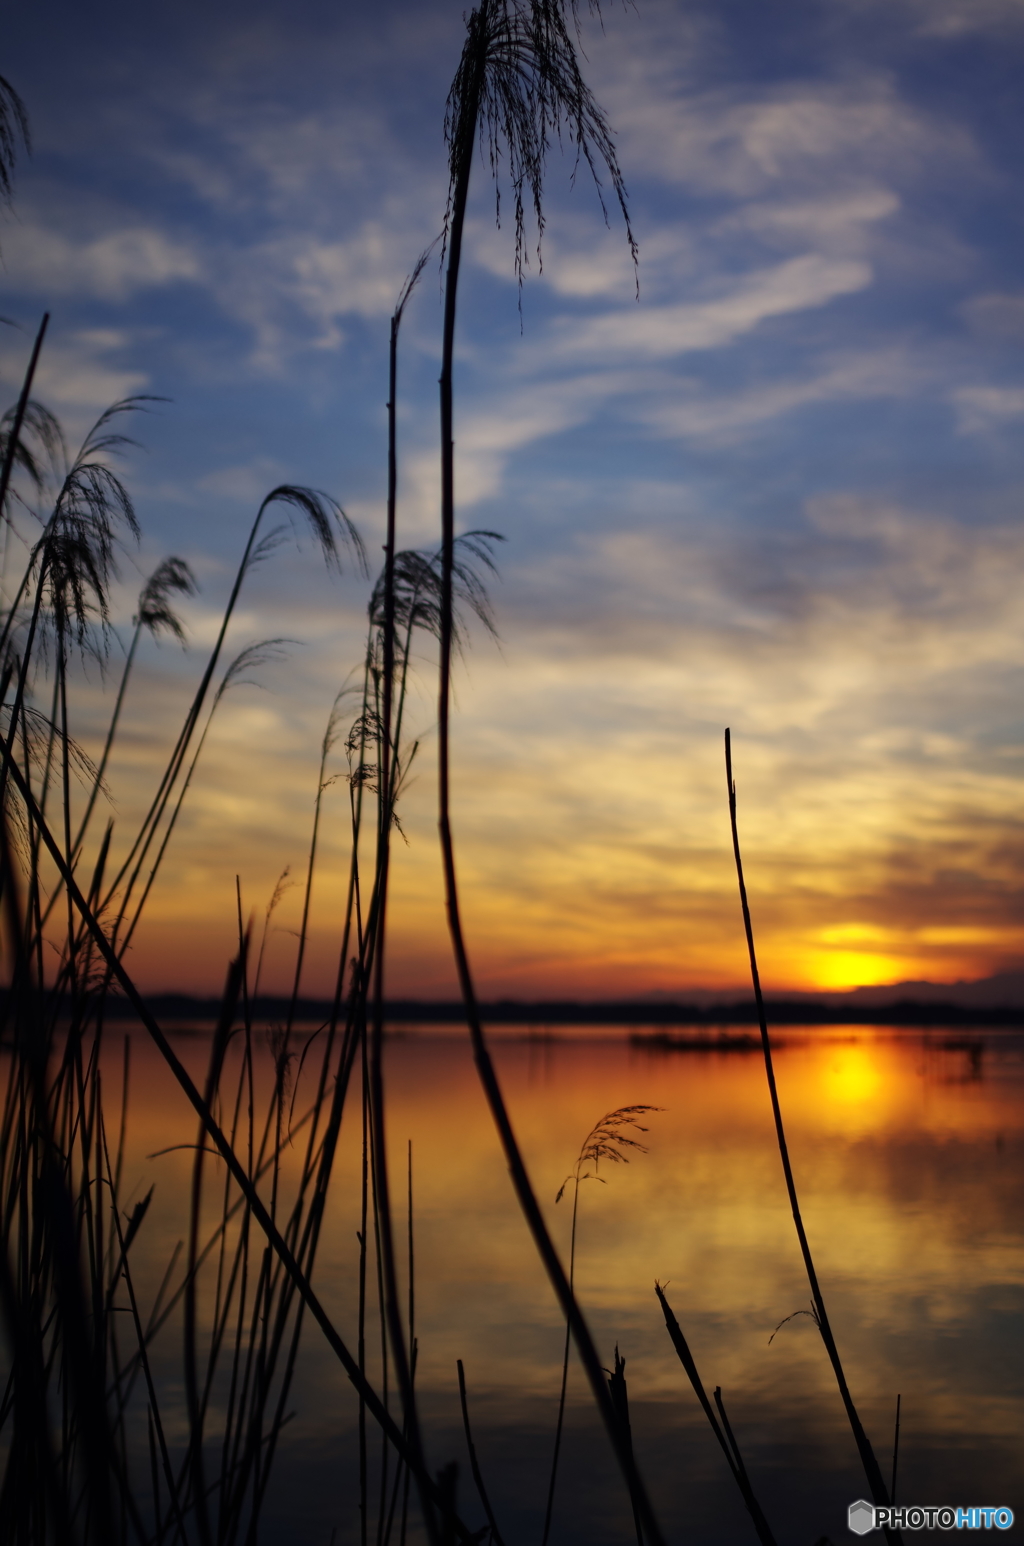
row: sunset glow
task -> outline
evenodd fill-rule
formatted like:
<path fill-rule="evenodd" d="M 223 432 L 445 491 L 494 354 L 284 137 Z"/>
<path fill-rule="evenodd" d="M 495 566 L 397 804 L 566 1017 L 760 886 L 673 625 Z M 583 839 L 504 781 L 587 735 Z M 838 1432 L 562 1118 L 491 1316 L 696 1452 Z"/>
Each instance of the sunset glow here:
<path fill-rule="evenodd" d="M 1024 0 L 156 0 L 46 0 L 5 14 L 0 84 L 0 1539 L 43 1546 L 584 1546 L 836 1542 L 852 1533 L 1024 1521 L 1024 1167 L 1024 157 Z"/>
<path fill-rule="evenodd" d="M 987 114 L 1002 90 L 958 90 L 961 30 L 1000 80 L 1015 6 L 938 4 L 933 27 L 905 0 L 875 33 L 858 6 L 838 5 L 835 33 L 772 6 L 753 23 L 670 3 L 609 12 L 588 43 L 588 71 L 614 126 L 639 246 L 639 301 L 625 234 L 570 163 L 552 154 L 543 260 L 524 270 L 520 327 L 511 231 L 497 228 L 485 172 L 473 186 L 463 267 L 455 410 L 457 526 L 503 533 L 487 583 L 500 644 L 473 623 L 455 677 L 456 842 L 474 964 L 485 996 L 596 996 L 746 987 L 747 973 L 728 835 L 721 733 L 732 726 L 748 882 L 764 977 L 773 990 L 969 979 L 1016 967 L 1024 957 L 1020 902 L 1021 640 L 1024 635 L 1019 253 L 1000 223 L 1020 179 L 1016 126 L 995 132 Z M 375 20 L 312 3 L 294 36 L 271 3 L 196 27 L 172 9 L 134 22 L 111 55 L 75 9 L 59 6 L 66 45 L 50 58 L 41 21 L 18 18 L 6 66 L 32 114 L 35 154 L 18 168 L 17 215 L 0 230 L 7 337 L 0 374 L 12 401 L 41 307 L 54 308 L 36 385 L 74 442 L 112 398 L 142 391 L 171 399 L 133 418 L 124 469 L 145 537 L 121 556 L 106 670 L 84 663 L 71 710 L 84 751 L 99 755 L 142 579 L 167 552 L 188 558 L 201 589 L 180 606 L 188 647 L 143 638 L 86 863 L 109 814 L 124 854 L 204 666 L 255 508 L 282 481 L 328 489 L 360 528 L 375 571 L 383 533 L 388 320 L 403 282 L 445 215 L 443 104 L 462 29 L 460 5 L 388 3 L 386 83 Z M 369 585 L 353 565 L 329 577 L 314 544 L 291 527 L 243 587 L 223 663 L 256 640 L 285 640 L 219 706 L 130 959 L 146 988 L 216 991 L 237 940 L 235 877 L 257 921 L 287 866 L 291 870 L 265 950 L 267 987 L 291 982 L 321 737 L 336 693 L 360 677 Z M 405 729 L 420 745 L 402 800 L 392 895 L 391 991 L 434 996 L 453 992 L 436 837 L 436 656 L 428 637 L 416 642 Z M 398 546 L 432 549 L 438 540 L 437 382 L 440 318 L 433 257 L 404 315 L 399 376 Z M 357 710 L 348 698 L 344 729 L 329 760 L 304 988 L 332 992 L 349 871 L 345 738 Z M 13 542 L 4 586 L 14 588 L 22 546 Z M 116 127 L 105 71 L 119 65 Z"/>

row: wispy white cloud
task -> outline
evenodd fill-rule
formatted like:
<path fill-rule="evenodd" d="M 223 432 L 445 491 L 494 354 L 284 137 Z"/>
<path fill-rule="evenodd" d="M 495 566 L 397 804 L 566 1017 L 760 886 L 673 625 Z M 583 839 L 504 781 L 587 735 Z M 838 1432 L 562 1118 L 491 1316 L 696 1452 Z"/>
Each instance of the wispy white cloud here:
<path fill-rule="evenodd" d="M 900 207 L 900 199 L 892 190 L 878 185 L 869 185 L 836 194 L 826 191 L 815 197 L 793 200 L 782 198 L 772 201 L 756 200 L 745 204 L 716 225 L 717 232 L 751 231 L 764 240 L 788 244 L 812 242 L 819 251 L 848 253 L 864 248 L 874 224 L 896 213 Z"/>
<path fill-rule="evenodd" d="M 1024 6 L 1020 0 L 902 0 L 916 22 L 919 33 L 924 37 L 953 38 L 976 32 L 1002 33 L 1019 30 L 1024 21 Z"/>
<path fill-rule="evenodd" d="M 638 359 L 664 359 L 727 345 L 768 319 L 824 306 L 838 297 L 858 292 L 871 284 L 872 268 L 861 260 L 834 260 L 813 252 L 746 275 L 713 298 L 670 306 L 646 307 L 642 304 L 580 321 L 562 320 L 551 348 L 555 358 Z"/>
<path fill-rule="evenodd" d="M 286 470 L 281 462 L 273 458 L 259 457 L 248 463 L 216 469 L 197 480 L 196 488 L 199 493 L 212 493 L 222 498 L 256 507 L 270 490 L 284 481 Z"/>
<path fill-rule="evenodd" d="M 649 427 L 666 434 L 700 437 L 706 443 L 724 444 L 737 439 L 752 428 L 804 407 L 840 401 L 909 396 L 928 374 L 921 365 L 915 365 L 903 351 L 893 349 L 868 352 L 850 352 L 801 378 L 783 377 L 725 395 L 708 395 L 700 386 L 677 382 L 668 402 L 660 395 L 655 402 L 637 408 L 637 417 Z"/>
<path fill-rule="evenodd" d="M 5 275 L 8 285 L 25 293 L 48 297 L 69 295 L 93 297 L 108 301 L 123 301 L 138 290 L 201 279 L 204 267 L 195 246 L 171 237 L 152 224 L 115 229 L 83 242 L 36 219 L 13 222 L 4 240 Z"/>
<path fill-rule="evenodd" d="M 612 91 L 612 115 L 620 132 L 624 160 L 668 182 L 739 198 L 753 198 L 784 184 L 790 189 L 836 184 L 856 187 L 867 176 L 907 176 L 931 160 L 974 162 L 978 158 L 970 134 L 960 125 L 934 118 L 901 98 L 892 80 L 882 75 L 837 83 L 775 83 L 762 89 L 695 91 L 673 81 L 678 55 L 655 58 L 636 50 Z"/>
<path fill-rule="evenodd" d="M 982 433 L 1001 429 L 1024 416 L 1024 387 L 974 385 L 957 388 L 951 396 L 958 415 L 959 429 L 964 433 Z"/>
<path fill-rule="evenodd" d="M 1017 342 L 1024 337 L 1024 293 L 988 293 L 970 297 L 960 309 L 971 327 L 984 336 Z"/>
<path fill-rule="evenodd" d="M 51 326 L 36 374 L 34 393 L 40 399 L 67 416 L 67 428 L 73 434 L 87 426 L 87 415 L 94 416 L 115 401 L 146 389 L 151 384 L 148 373 L 121 363 L 125 359 L 136 359 L 135 339 L 128 331 L 111 328 L 81 329 L 65 332 Z M 0 379 L 12 394 L 19 388 L 29 351 L 27 341 L 23 357 L 8 348 L 0 358 Z"/>

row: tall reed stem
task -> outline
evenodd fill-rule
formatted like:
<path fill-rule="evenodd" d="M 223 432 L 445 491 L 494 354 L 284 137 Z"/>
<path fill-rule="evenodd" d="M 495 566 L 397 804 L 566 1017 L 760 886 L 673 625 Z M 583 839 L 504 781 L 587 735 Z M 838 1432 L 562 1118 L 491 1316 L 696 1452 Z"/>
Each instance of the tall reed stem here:
<path fill-rule="evenodd" d="M 791 1211 L 812 1296 L 817 1324 L 834 1373 L 872 1495 L 876 1506 L 889 1507 L 890 1497 L 877 1460 L 852 1398 L 825 1306 L 801 1214 L 777 1090 L 770 1039 L 758 969 L 750 912 L 744 878 L 738 830 L 736 788 L 732 771 L 731 736 L 728 727 L 725 731 L 725 758 L 732 839 L 750 968 L 758 1015 L 766 1073 L 777 1139 Z M 886 1540 L 895 1543 L 900 1540 L 899 1532 L 886 1525 Z"/>
<path fill-rule="evenodd" d="M 406 1347 L 396 1265 L 386 1146 L 383 1058 L 384 1028 L 385 941 L 391 834 L 393 815 L 391 792 L 391 733 L 395 646 L 395 540 L 397 492 L 397 368 L 399 327 L 411 283 L 406 289 L 391 319 L 389 356 L 387 527 L 385 549 L 383 642 L 383 676 L 378 741 L 378 819 L 373 942 L 373 1011 L 369 1066 L 369 1088 L 372 1117 L 369 1130 L 374 1153 L 375 1197 L 378 1210 L 385 1311 L 395 1373 L 401 1396 L 408 1447 L 417 1458 L 416 1478 L 426 1473 L 409 1354 Z M 438 1546 L 440 1537 L 431 1494 L 420 1485 L 420 1499 L 427 1534 L 433 1546 Z"/>
<path fill-rule="evenodd" d="M 465 216 L 487 59 L 487 27 L 489 0 L 485 1 L 469 20 L 473 64 L 459 116 L 460 138 L 456 148 L 444 309 L 442 368 L 440 378 L 442 559 L 439 686 L 439 826 L 449 932 L 477 1070 L 503 1148 L 517 1198 L 572 1335 L 631 1497 L 635 1499 L 652 1546 L 662 1546 L 663 1537 L 614 1409 L 596 1346 L 577 1304 L 540 1209 L 517 1142 L 483 1032 L 460 915 L 450 811 L 450 691 L 453 648 L 454 504 L 453 366 L 457 296 Z"/>

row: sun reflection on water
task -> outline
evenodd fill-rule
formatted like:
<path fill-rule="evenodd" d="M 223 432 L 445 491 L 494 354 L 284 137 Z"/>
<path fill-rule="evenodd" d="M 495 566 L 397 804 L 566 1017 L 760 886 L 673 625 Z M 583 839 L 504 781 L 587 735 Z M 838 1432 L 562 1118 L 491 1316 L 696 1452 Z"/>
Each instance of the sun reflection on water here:
<path fill-rule="evenodd" d="M 984 1058 L 971 1059 L 982 1033 L 921 1035 L 880 1026 L 779 1030 L 775 1066 L 801 1207 L 829 1308 L 871 1432 L 887 1433 L 895 1390 L 916 1415 L 906 1483 L 925 1496 L 953 1453 L 958 1486 L 981 1489 L 980 1456 L 992 1454 L 1004 1481 L 1024 1478 L 1004 1460 L 1024 1420 L 1018 1377 L 1024 1283 L 1020 1159 L 1024 1151 L 1024 1052 L 1019 1039 L 984 1036 Z M 773 1443 L 796 1445 L 807 1424 L 819 1448 L 814 1470 L 838 1519 L 850 1495 L 850 1441 L 837 1414 L 835 1382 L 806 1316 L 769 1343 L 777 1323 L 807 1302 L 807 1290 L 785 1192 L 760 1052 L 716 1048 L 670 1052 L 620 1039 L 527 1038 L 495 1040 L 495 1057 L 519 1140 L 558 1247 L 567 1252 L 571 1213 L 553 1200 L 586 1132 L 603 1113 L 638 1101 L 659 1107 L 629 1164 L 611 1167 L 581 1200 L 575 1284 L 603 1351 L 619 1344 L 629 1361 L 630 1396 L 646 1456 L 680 1423 L 690 1435 L 678 1450 L 714 1465 L 699 1409 L 667 1342 L 653 1292 L 655 1277 L 663 1283 L 708 1382 L 727 1390 L 760 1476 L 772 1475 Z M 411 1139 L 415 1170 L 417 1386 L 432 1415 L 459 1427 L 456 1359 L 463 1359 L 482 1413 L 480 1443 L 515 1458 L 535 1430 L 547 1441 L 559 1382 L 563 1324 L 527 1236 L 464 1038 L 411 1033 L 388 1039 L 388 1136 L 394 1177 L 401 1188 Z M 156 1183 L 154 1207 L 138 1240 L 134 1271 L 143 1300 L 150 1303 L 183 1228 L 192 1151 L 151 1154 L 193 1132 L 193 1119 L 144 1043 L 137 1043 L 125 1170 L 138 1196 Z M 355 1109 L 343 1126 L 316 1282 L 325 1304 L 348 1336 L 354 1335 L 361 1130 Z M 310 1331 L 295 1388 L 296 1419 L 284 1459 L 344 1428 L 354 1420 L 350 1389 Z M 817 1538 L 825 1524 L 785 1500 L 775 1505 L 790 1538 Z M 569 1432 L 574 1440 L 588 1420 L 586 1392 L 572 1365 Z M 714 1469 L 680 1487 L 680 1508 L 726 1484 Z M 175 1323 L 153 1349 L 173 1378 L 182 1333 Z M 495 1487 L 509 1511 L 519 1473 L 494 1461 Z M 200 1078 L 209 1043 L 179 1042 L 179 1051 Z M 531 1532 L 543 1503 L 532 1483 L 521 1490 Z M 579 1485 L 581 1498 L 606 1481 L 603 1472 Z M 401 1198 L 398 1221 L 401 1253 L 406 1218 Z M 590 1540 L 603 1539 L 589 1513 Z M 268 1055 L 257 1076 L 273 1075 Z"/>
<path fill-rule="evenodd" d="M 882 1087 L 883 1077 L 874 1049 L 861 1043 L 832 1047 L 821 1077 L 822 1094 L 829 1102 L 860 1106 L 877 1098 Z"/>

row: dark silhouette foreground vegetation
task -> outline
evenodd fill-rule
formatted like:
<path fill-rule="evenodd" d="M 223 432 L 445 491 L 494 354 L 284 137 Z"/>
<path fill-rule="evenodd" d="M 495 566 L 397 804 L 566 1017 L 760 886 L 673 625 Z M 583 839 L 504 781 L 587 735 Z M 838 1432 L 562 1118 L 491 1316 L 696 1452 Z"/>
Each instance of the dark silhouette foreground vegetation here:
<path fill-rule="evenodd" d="M 512 190 L 516 266 L 521 269 L 528 213 L 543 234 L 543 180 L 548 149 L 562 139 L 627 208 L 611 131 L 580 74 L 576 0 L 483 0 L 471 14 L 446 116 L 451 182 L 443 236 L 446 263 L 441 378 L 441 533 L 436 551 L 401 550 L 398 539 L 396 410 L 401 319 L 427 257 L 416 266 L 391 319 L 386 561 L 370 592 L 365 656 L 332 706 L 322 742 L 291 994 L 276 1005 L 271 1036 L 260 1032 L 262 951 L 280 887 L 255 938 L 237 893 L 237 946 L 215 1014 L 205 1078 L 195 1083 L 128 972 L 128 949 L 152 895 L 223 697 L 283 647 L 275 638 L 229 653 L 228 636 L 245 583 L 294 527 L 310 532 L 325 569 L 366 571 L 360 536 L 332 496 L 290 483 L 271 490 L 256 511 L 214 644 L 135 831 L 100 823 L 109 766 L 132 705 L 133 673 L 142 636 L 185 638 L 176 606 L 196 588 L 184 559 L 166 557 L 143 587 L 97 761 L 74 738 L 76 661 L 106 662 L 113 636 L 109 602 L 120 549 L 139 537 L 137 514 L 118 468 L 127 428 L 150 404 L 138 396 L 112 405 L 71 456 L 56 421 L 32 394 L 48 319 L 39 328 L 17 404 L 0 425 L 0 498 L 6 523 L 0 644 L 0 911 L 6 979 L 0 1014 L 5 1074 L 0 1132 L 0 1307 L 10 1355 L 0 1402 L 0 1539 L 15 1546 L 255 1542 L 292 1396 L 302 1336 L 321 1337 L 352 1383 L 359 1403 L 356 1523 L 360 1543 L 404 1543 L 418 1515 L 430 1546 L 502 1538 L 474 1445 L 465 1367 L 457 1367 L 469 1468 L 487 1523 L 466 1525 L 454 1464 L 431 1470 L 417 1400 L 412 1152 L 403 1220 L 388 1169 L 384 1047 L 389 863 L 402 791 L 418 749 L 407 730 L 408 687 L 417 645 L 432 640 L 439 660 L 439 829 L 451 937 L 474 1058 L 518 1201 L 567 1326 L 543 1539 L 555 1532 L 559 1453 L 573 1344 L 618 1464 L 640 1546 L 664 1540 L 633 1446 L 623 1355 L 607 1370 L 574 1292 L 575 1226 L 581 1183 L 634 1147 L 645 1105 L 612 1111 L 586 1137 L 572 1173 L 572 1248 L 565 1268 L 538 1203 L 488 1046 L 461 922 L 449 781 L 451 669 L 474 621 L 494 631 L 487 591 L 498 534 L 456 530 L 453 363 L 463 228 L 477 146 Z M 154 1194 L 124 1205 L 125 1132 L 132 1085 L 130 1042 L 119 1029 L 125 1008 L 146 1030 L 195 1112 L 187 1232 L 152 1303 L 141 1302 L 134 1267 Z M 330 761 L 345 750 L 350 844 L 346 909 L 337 923 L 337 983 L 313 1036 L 299 1028 L 310 907 Z M 356 1125 L 362 1144 L 356 1342 L 348 1345 L 313 1286 L 332 1176 L 344 1123 Z M 886 1488 L 849 1392 L 801 1220 L 778 1102 L 745 895 L 743 902 L 763 1047 L 784 1173 L 819 1326 L 875 1500 L 886 1501 Z M 773 1541 L 717 1389 L 710 1403 L 673 1310 L 657 1287 L 669 1333 L 762 1541 Z M 27 118 L 15 92 L 0 80 L 0 199 L 9 195 L 15 154 L 27 143 Z M 155 1352 L 175 1324 L 181 1332 L 180 1403 L 171 1413 Z M 121 1066 L 115 1089 L 103 1081 L 113 1055 Z M 403 1230 L 409 1274 L 398 1273 Z"/>

